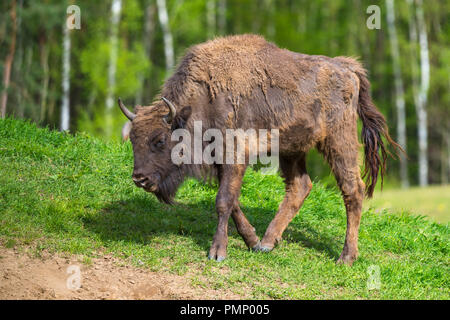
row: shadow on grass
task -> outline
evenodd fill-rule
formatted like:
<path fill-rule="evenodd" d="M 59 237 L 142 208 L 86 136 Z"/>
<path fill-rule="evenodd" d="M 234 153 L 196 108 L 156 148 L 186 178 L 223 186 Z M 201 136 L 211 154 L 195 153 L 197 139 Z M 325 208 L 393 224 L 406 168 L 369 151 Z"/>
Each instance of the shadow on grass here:
<path fill-rule="evenodd" d="M 217 226 L 217 219 L 213 201 L 200 201 L 189 203 L 179 203 L 172 206 L 159 203 L 156 199 L 145 196 L 141 196 L 113 202 L 93 216 L 82 218 L 85 227 L 99 235 L 104 242 L 119 241 L 131 242 L 146 245 L 152 245 L 153 239 L 157 237 L 173 235 L 188 236 L 198 244 L 203 250 L 208 251 Z M 301 244 L 303 246 L 323 252 L 332 259 L 338 259 L 340 244 L 331 237 L 319 232 L 306 221 L 302 221 L 301 225 L 292 223 L 286 231 L 287 241 Z M 251 207 L 241 206 L 248 219 L 256 229 L 260 239 L 264 234 L 264 232 L 276 212 L 271 208 Z M 229 234 L 240 238 L 233 223 L 230 222 Z"/>

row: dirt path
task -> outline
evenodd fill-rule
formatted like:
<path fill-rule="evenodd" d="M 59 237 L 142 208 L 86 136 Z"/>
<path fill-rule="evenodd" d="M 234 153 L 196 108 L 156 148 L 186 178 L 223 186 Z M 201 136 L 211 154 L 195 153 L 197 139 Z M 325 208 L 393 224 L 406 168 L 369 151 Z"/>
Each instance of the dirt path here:
<path fill-rule="evenodd" d="M 98 259 L 92 259 L 92 264 L 86 265 L 74 258 L 65 258 L 61 256 L 46 254 L 39 258 L 32 258 L 29 254 L 13 249 L 8 249 L 0 246 L 0 299 L 239 299 L 239 296 L 229 292 L 192 287 L 187 277 L 163 273 L 157 273 L 128 266 L 120 266 L 117 259 L 108 256 Z M 76 288 L 78 284 L 77 279 L 77 267 L 80 271 L 81 287 L 75 290 L 67 287 Z M 67 273 L 69 266 L 73 266 L 71 273 Z"/>

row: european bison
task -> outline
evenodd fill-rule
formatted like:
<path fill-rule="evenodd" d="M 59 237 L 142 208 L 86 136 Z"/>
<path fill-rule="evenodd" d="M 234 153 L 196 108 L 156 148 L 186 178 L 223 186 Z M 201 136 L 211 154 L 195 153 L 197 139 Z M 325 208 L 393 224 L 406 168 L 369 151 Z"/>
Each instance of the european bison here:
<path fill-rule="evenodd" d="M 132 178 L 137 186 L 155 194 L 160 201 L 171 203 L 178 187 L 186 176 L 203 177 L 210 174 L 218 179 L 219 187 L 216 199 L 216 209 L 218 216 L 218 226 L 209 253 L 209 258 L 221 261 L 226 257 L 228 239 L 227 230 L 230 214 L 247 246 L 253 250 L 266 252 L 272 250 L 310 192 L 312 184 L 305 165 L 306 153 L 315 146 L 329 163 L 342 193 L 347 213 L 347 229 L 344 248 L 337 262 L 351 265 L 358 255 L 357 241 L 364 193 L 371 198 L 379 174 L 383 177 L 387 155 L 382 136 L 397 149 L 398 145 L 390 138 L 385 119 L 372 103 L 366 71 L 357 60 L 347 57 L 312 56 L 281 49 L 257 35 L 239 35 L 219 38 L 194 46 L 188 50 L 174 73 L 165 83 L 162 89 L 161 98 L 146 107 L 137 106 L 134 113 L 128 110 L 119 99 L 119 107 L 132 123 L 130 135 L 134 154 L 134 170 Z M 205 163 L 197 164 L 176 164 L 171 161 L 171 150 L 178 143 L 171 140 L 173 130 L 183 128 L 192 133 L 194 121 L 201 121 L 203 129 L 216 128 L 223 132 L 227 129 L 279 129 L 279 158 L 281 173 L 284 179 L 286 193 L 277 213 L 260 241 L 253 228 L 241 210 L 238 201 L 243 177 L 248 165 L 247 157 L 244 164 Z M 365 167 L 363 178 L 367 176 L 366 187 L 361 179 L 358 158 L 357 116 L 363 121 L 362 138 L 365 148 Z"/>

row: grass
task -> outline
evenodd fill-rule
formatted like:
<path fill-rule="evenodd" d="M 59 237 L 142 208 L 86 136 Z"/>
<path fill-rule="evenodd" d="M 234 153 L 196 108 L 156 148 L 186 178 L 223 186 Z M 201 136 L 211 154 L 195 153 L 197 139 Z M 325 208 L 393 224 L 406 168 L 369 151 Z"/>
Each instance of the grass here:
<path fill-rule="evenodd" d="M 450 185 L 442 186 L 415 187 L 407 189 L 386 189 L 381 192 L 375 192 L 373 200 L 367 201 L 365 207 L 370 209 L 370 207 L 398 211 L 406 210 L 418 214 L 425 214 L 431 217 L 435 222 L 448 223 L 450 220 Z"/>
<path fill-rule="evenodd" d="M 257 254 L 248 251 L 231 223 L 228 258 L 221 264 L 205 259 L 217 224 L 214 206 L 216 188 L 191 180 L 186 181 L 176 196 L 179 204 L 171 207 L 157 202 L 155 197 L 135 187 L 130 178 L 133 160 L 130 144 L 106 143 L 83 134 L 70 135 L 37 128 L 32 124 L 11 119 L 0 120 L 0 241 L 5 246 L 32 246 L 38 255 L 41 250 L 83 255 L 86 261 L 105 252 L 110 253 L 128 263 L 155 271 L 184 275 L 192 280 L 192 285 L 232 291 L 250 298 L 297 299 L 450 299 L 449 258 L 449 225 L 435 223 L 422 216 L 417 216 L 404 212 L 393 214 L 385 210 L 376 214 L 372 209 L 364 212 L 360 232 L 360 257 L 351 268 L 334 264 L 342 248 L 346 226 L 345 210 L 340 195 L 316 182 L 310 195 L 284 234 L 284 241 L 270 254 Z M 277 176 L 264 176 L 250 169 L 246 174 L 241 197 L 242 209 L 261 237 L 284 195 L 282 180 Z M 368 291 L 370 266 L 379 266 L 381 288 Z"/>

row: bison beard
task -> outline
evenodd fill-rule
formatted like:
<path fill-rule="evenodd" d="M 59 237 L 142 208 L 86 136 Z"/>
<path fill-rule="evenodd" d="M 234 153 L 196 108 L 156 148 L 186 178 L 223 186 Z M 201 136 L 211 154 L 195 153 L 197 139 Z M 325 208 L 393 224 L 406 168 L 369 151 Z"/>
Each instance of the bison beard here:
<path fill-rule="evenodd" d="M 164 84 L 160 97 L 148 107 L 136 107 L 136 114 L 129 111 L 119 100 L 119 107 L 132 123 L 130 134 L 135 160 L 133 179 L 137 183 L 152 186 L 156 183 L 154 176 L 163 176 L 154 192 L 159 201 L 171 204 L 178 188 L 187 175 L 204 180 L 218 177 L 219 187 L 216 199 L 216 210 L 219 218 L 217 228 L 208 257 L 220 262 L 225 258 L 228 241 L 228 221 L 231 216 L 248 248 L 261 252 L 271 251 L 280 240 L 285 229 L 300 209 L 313 186 L 306 170 L 306 154 L 315 147 L 328 161 L 342 194 L 347 214 L 347 228 L 343 250 L 337 262 L 351 265 L 358 255 L 358 232 L 360 223 L 363 197 L 372 195 L 379 176 L 384 177 L 387 147 L 383 138 L 397 150 L 399 146 L 390 138 L 385 118 L 377 109 L 370 96 L 370 86 L 366 71 L 357 60 L 347 57 L 312 56 L 281 49 L 257 35 L 241 35 L 214 39 L 190 48 L 171 77 Z M 194 121 L 201 121 L 204 129 L 218 129 L 223 132 L 227 129 L 274 129 L 279 130 L 279 160 L 281 172 L 285 185 L 285 196 L 274 218 L 260 241 L 253 228 L 238 205 L 242 181 L 248 164 L 183 165 L 164 167 L 171 159 L 168 144 L 161 146 L 158 142 L 161 138 L 170 141 L 171 132 L 180 126 L 192 134 Z M 358 116 L 363 121 L 362 138 L 365 148 L 365 172 L 367 187 L 362 180 L 358 160 L 359 147 L 357 121 Z"/>
<path fill-rule="evenodd" d="M 167 204 L 172 204 L 174 203 L 173 199 L 175 195 L 178 188 L 184 179 L 184 175 L 180 169 L 179 170 L 175 170 L 170 173 L 165 179 L 160 182 L 158 186 L 158 190 L 154 193 L 158 200 Z"/>
<path fill-rule="evenodd" d="M 160 202 L 163 202 L 167 204 L 174 204 L 174 198 L 179 187 L 183 182 L 186 177 L 191 177 L 206 183 L 210 183 L 215 180 L 217 180 L 217 171 L 216 167 L 212 166 L 197 165 L 191 164 L 189 165 L 183 164 L 176 169 L 169 173 L 169 175 L 159 183 L 158 189 L 154 194 Z"/>

